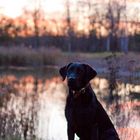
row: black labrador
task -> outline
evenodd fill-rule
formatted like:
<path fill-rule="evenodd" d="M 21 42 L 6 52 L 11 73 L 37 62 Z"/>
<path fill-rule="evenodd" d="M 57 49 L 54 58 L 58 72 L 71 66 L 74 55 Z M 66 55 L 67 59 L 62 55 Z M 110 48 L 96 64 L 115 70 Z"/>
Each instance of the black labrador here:
<path fill-rule="evenodd" d="M 67 98 L 65 110 L 65 114 L 68 124 L 68 140 L 74 140 L 74 135 L 77 134 L 77 135 L 80 139 L 81 140 L 119 140 L 118 134 L 117 133 L 113 125 L 106 112 L 100 103 L 97 99 L 89 83 L 90 80 L 94 78 L 97 74 L 95 70 L 88 65 L 87 64 L 77 63 L 71 63 L 66 66 L 60 68 L 60 73 L 64 81 L 67 76 L 67 81 L 69 89 L 69 93 Z"/>

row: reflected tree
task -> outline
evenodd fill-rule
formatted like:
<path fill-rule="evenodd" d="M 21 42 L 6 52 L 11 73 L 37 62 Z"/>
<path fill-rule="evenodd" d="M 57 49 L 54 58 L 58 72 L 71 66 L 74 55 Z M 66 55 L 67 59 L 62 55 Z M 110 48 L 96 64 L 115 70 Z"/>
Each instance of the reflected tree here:
<path fill-rule="evenodd" d="M 108 68 L 108 72 L 109 88 L 109 105 L 111 102 L 111 105 L 114 101 L 115 102 L 117 106 L 118 102 L 118 99 L 119 95 L 118 97 L 117 85 L 117 81 L 119 69 L 120 68 L 118 63 L 119 59 L 117 57 L 115 53 L 111 53 L 113 54 L 109 56 L 105 58 L 105 59 L 107 63 Z"/>

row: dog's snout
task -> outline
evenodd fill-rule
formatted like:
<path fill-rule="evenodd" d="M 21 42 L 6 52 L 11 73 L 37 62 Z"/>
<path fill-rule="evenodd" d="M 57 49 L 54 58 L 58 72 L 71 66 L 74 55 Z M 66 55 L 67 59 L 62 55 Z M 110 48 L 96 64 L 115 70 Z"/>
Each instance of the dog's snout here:
<path fill-rule="evenodd" d="M 77 78 L 71 77 L 69 78 L 68 79 L 69 84 L 70 83 L 74 83 L 76 79 Z"/>
<path fill-rule="evenodd" d="M 74 87 L 76 83 L 76 78 L 72 77 L 69 77 L 68 79 L 68 83 L 69 87 Z"/>

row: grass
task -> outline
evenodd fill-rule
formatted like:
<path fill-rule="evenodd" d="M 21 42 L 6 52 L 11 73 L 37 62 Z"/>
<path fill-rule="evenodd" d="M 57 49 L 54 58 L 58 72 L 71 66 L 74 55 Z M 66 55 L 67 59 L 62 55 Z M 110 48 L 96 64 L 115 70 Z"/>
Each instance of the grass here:
<path fill-rule="evenodd" d="M 93 59 L 102 59 L 108 56 L 112 55 L 112 52 L 97 52 L 93 53 L 92 51 L 92 53 L 88 52 L 85 53 L 81 52 L 71 52 L 73 53 L 64 52 L 63 55 L 64 57 L 69 58 L 78 58 L 76 57 L 80 58 Z M 117 52 L 116 54 L 117 56 L 121 56 L 124 54 L 120 52 Z"/>
<path fill-rule="evenodd" d="M 27 48 L 23 47 L 13 47 L 9 48 L 4 47 L 0 47 L 0 65 L 3 66 L 33 66 L 50 65 L 55 65 L 57 60 L 61 54 L 61 52 L 57 49 L 40 48 L 36 50 L 36 49 Z"/>
<path fill-rule="evenodd" d="M 54 65 L 58 65 L 62 63 L 69 63 L 67 62 L 74 61 L 79 61 L 85 59 L 101 59 L 111 55 L 111 52 L 107 52 L 97 53 L 99 52 L 93 53 L 70 52 L 72 53 L 64 52 L 62 52 L 59 50 L 55 48 L 43 48 L 35 49 L 23 47 L 0 47 L 0 66 L 39 66 Z M 117 55 L 122 55 L 122 53 L 117 53 Z M 62 61 L 63 59 L 63 62 Z"/>
<path fill-rule="evenodd" d="M 39 68 L 51 66 L 51 67 L 60 68 L 58 67 L 69 63 L 74 61 L 78 61 L 84 63 L 88 63 L 88 64 L 97 68 L 107 67 L 105 59 L 106 58 L 112 55 L 112 53 L 110 52 L 96 52 L 92 53 L 88 52 L 84 53 L 80 52 L 63 52 L 55 48 L 50 48 L 45 47 L 45 48 L 40 47 L 39 49 L 28 48 L 24 47 L 0 47 L 0 68 L 11 68 L 11 66 L 14 66 L 14 68 L 20 67 L 21 68 L 36 68 L 36 71 Z M 130 52 L 127 54 L 125 54 L 121 52 L 116 52 L 116 56 L 117 56 L 119 62 L 119 66 L 121 66 L 122 70 L 124 67 L 128 70 L 131 65 L 129 61 L 132 60 L 134 60 L 135 64 L 135 71 L 140 71 L 140 64 L 138 60 L 140 59 L 140 58 L 139 54 Z"/>

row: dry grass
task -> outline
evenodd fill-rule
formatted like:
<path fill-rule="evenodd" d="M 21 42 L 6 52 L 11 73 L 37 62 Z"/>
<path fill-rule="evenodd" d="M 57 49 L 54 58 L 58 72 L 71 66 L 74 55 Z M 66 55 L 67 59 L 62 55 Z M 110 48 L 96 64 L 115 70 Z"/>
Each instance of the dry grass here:
<path fill-rule="evenodd" d="M 10 48 L 0 47 L 0 65 L 3 66 L 34 66 L 51 65 L 55 65 L 58 58 L 61 54 L 60 50 L 56 49 L 40 48 L 36 50 L 36 49 L 27 48 L 19 47 L 12 47 Z"/>

